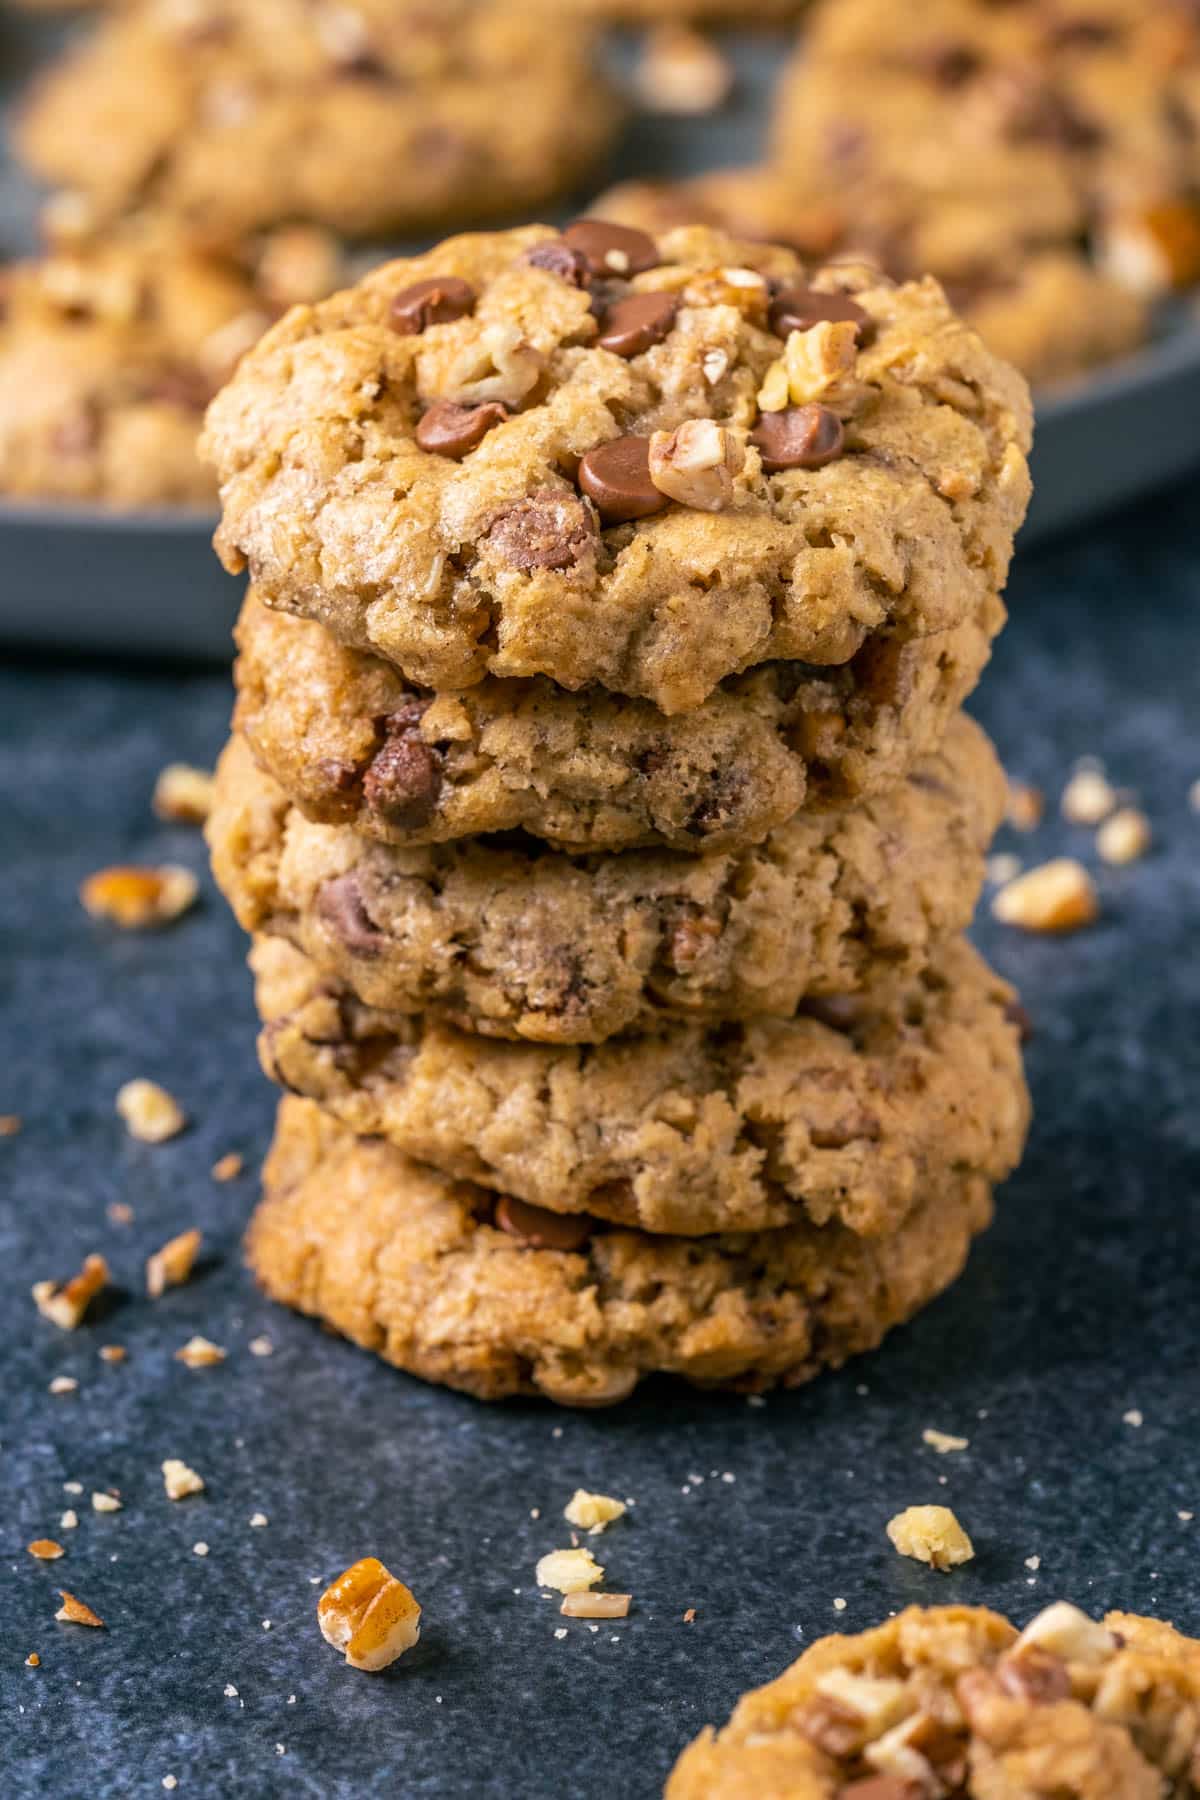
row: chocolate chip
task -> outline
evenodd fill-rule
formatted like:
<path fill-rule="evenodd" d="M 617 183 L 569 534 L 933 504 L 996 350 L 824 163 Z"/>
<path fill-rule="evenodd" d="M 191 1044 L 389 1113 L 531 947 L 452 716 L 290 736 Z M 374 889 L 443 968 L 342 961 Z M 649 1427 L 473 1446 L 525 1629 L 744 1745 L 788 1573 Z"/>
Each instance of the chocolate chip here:
<path fill-rule="evenodd" d="M 392 298 L 387 319 L 392 328 L 404 334 L 421 334 L 432 325 L 450 322 L 472 314 L 476 301 L 475 290 L 465 281 L 453 275 L 422 280 L 402 290 Z"/>
<path fill-rule="evenodd" d="M 1005 1020 L 1017 1028 L 1020 1043 L 1024 1044 L 1030 1041 L 1034 1035 L 1034 1024 L 1031 1015 L 1021 1002 L 1014 998 L 1005 1004 L 1004 1013 Z"/>
<path fill-rule="evenodd" d="M 508 505 L 493 521 L 484 541 L 506 565 L 526 572 L 536 569 L 562 570 L 575 567 L 597 540 L 593 511 L 573 493 L 544 490 Z"/>
<path fill-rule="evenodd" d="M 582 457 L 578 471 L 579 486 L 595 504 L 605 525 L 624 522 L 657 513 L 668 505 L 668 497 L 654 485 L 649 472 L 649 438 L 630 434 L 600 445 Z"/>
<path fill-rule="evenodd" d="M 841 421 L 831 410 L 818 404 L 810 404 L 762 414 L 756 427 L 750 434 L 750 442 L 759 450 L 764 470 L 769 473 L 795 468 L 816 469 L 841 456 L 844 446 L 844 433 Z"/>
<path fill-rule="evenodd" d="M 525 1202 L 507 1194 L 501 1194 L 496 1201 L 494 1219 L 496 1226 L 531 1248 L 570 1252 L 580 1251 L 587 1243 L 595 1230 L 595 1220 L 588 1214 L 557 1213 Z"/>
<path fill-rule="evenodd" d="M 962 86 L 978 72 L 981 66 L 980 57 L 969 45 L 942 40 L 927 46 L 917 61 L 919 68 L 943 88 L 952 89 Z"/>
<path fill-rule="evenodd" d="M 458 461 L 477 447 L 492 428 L 509 417 L 508 409 L 499 402 L 485 402 L 471 408 L 444 399 L 433 403 L 418 421 L 415 432 L 416 443 L 425 451 Z"/>
<path fill-rule="evenodd" d="M 598 346 L 624 357 L 632 357 L 663 341 L 671 329 L 678 307 L 678 301 L 673 295 L 662 293 L 632 294 L 606 307 L 601 315 Z"/>
<path fill-rule="evenodd" d="M 317 913 L 332 929 L 348 950 L 369 959 L 378 956 L 386 946 L 386 936 L 377 929 L 366 908 L 357 875 L 351 871 L 322 883 L 316 894 L 315 903 Z"/>
<path fill-rule="evenodd" d="M 442 785 L 441 763 L 437 753 L 420 735 L 420 720 L 428 703 L 413 698 L 380 723 L 386 740 L 371 762 L 363 778 L 363 795 L 368 806 L 386 821 L 402 829 L 415 829 L 427 824 L 435 812 Z"/>
<path fill-rule="evenodd" d="M 828 995 L 810 995 L 803 1000 L 798 1010 L 800 1015 L 814 1020 L 844 1035 L 851 1035 L 863 1017 L 863 1003 L 854 996 L 832 994 Z"/>
<path fill-rule="evenodd" d="M 584 218 L 567 225 L 563 235 L 565 243 L 584 258 L 589 272 L 595 275 L 615 275 L 629 277 L 660 265 L 661 260 L 657 245 L 649 235 L 639 230 L 598 219 Z"/>
<path fill-rule="evenodd" d="M 332 758 L 323 758 L 310 766 L 313 779 L 322 785 L 338 793 L 348 793 L 358 785 L 358 770 L 355 764 Z"/>
<path fill-rule="evenodd" d="M 587 285 L 588 265 L 586 258 L 580 251 L 573 249 L 563 238 L 546 241 L 535 246 L 525 253 L 523 260 L 529 265 L 540 268 L 558 276 L 572 286 L 582 288 Z"/>
<path fill-rule="evenodd" d="M 778 291 L 769 302 L 768 317 L 771 330 L 777 335 L 785 338 L 794 330 L 806 331 L 819 322 L 852 322 L 858 327 L 857 342 L 863 344 L 873 323 L 869 314 L 851 298 L 841 293 L 827 293 L 799 287 L 790 287 Z"/>

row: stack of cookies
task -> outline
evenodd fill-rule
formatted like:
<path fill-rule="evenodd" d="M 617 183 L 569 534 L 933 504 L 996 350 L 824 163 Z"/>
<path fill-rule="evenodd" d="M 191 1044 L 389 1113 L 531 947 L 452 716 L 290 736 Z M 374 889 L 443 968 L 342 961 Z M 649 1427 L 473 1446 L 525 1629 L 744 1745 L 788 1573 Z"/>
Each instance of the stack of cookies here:
<path fill-rule="evenodd" d="M 412 1372 L 490 1397 L 538 1390 L 569 1404 L 612 1403 L 654 1370 L 747 1389 L 798 1381 L 875 1343 L 953 1280 L 1023 1142 L 1028 1112 L 1011 994 L 963 940 L 1004 803 L 1004 779 L 986 737 L 959 712 L 1004 617 L 1000 593 L 1028 493 L 1026 384 L 959 321 L 932 280 L 896 286 L 849 262 L 807 276 L 792 253 L 690 227 L 661 237 L 591 220 L 453 239 L 276 324 L 210 408 L 205 444 L 222 481 L 221 557 L 253 581 L 239 627 L 238 703 L 209 830 L 217 877 L 254 942 L 263 1066 L 286 1089 L 249 1253 L 264 1288 Z"/>

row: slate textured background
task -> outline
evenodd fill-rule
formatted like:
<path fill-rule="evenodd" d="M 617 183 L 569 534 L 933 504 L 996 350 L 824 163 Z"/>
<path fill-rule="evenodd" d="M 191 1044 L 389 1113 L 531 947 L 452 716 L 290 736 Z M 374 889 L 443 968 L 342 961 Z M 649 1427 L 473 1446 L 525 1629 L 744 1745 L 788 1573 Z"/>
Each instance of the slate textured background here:
<path fill-rule="evenodd" d="M 24 1115 L 22 1135 L 0 1143 L 0 1566 L 4 1588 L 0 1698 L 6 1795 L 153 1795 L 172 1773 L 183 1796 L 354 1796 L 384 1784 L 406 1795 L 651 1796 L 686 1738 L 828 1629 L 864 1627 L 909 1600 L 985 1601 L 1023 1616 L 1055 1596 L 1155 1612 L 1200 1632 L 1198 1549 L 1200 1477 L 1197 1363 L 1200 822 L 1186 795 L 1199 773 L 1200 557 L 1192 494 L 1179 492 L 1018 563 L 1008 630 L 975 707 L 1014 770 L 1056 793 L 1076 756 L 1095 752 L 1144 799 L 1158 842 L 1143 864 L 1101 874 L 1103 922 L 1070 940 L 1028 939 L 981 922 L 980 941 L 1023 992 L 1037 1025 L 1028 1057 L 1038 1116 L 1029 1153 L 960 1286 L 870 1359 L 762 1408 L 658 1385 L 615 1414 L 573 1416 L 532 1404 L 493 1410 L 406 1379 L 255 1296 L 238 1254 L 273 1102 L 254 1064 L 252 1011 L 239 934 L 205 876 L 203 905 L 163 935 L 116 935 L 86 919 L 74 896 L 84 875 L 114 858 L 204 860 L 198 834 L 154 821 L 147 799 L 167 758 L 211 760 L 223 737 L 229 695 L 222 675 L 28 663 L 0 674 L 0 952 L 3 968 L 0 1110 Z M 350 1673 L 317 1636 L 314 1585 L 371 1550 L 409 1579 L 427 1611 L 421 1646 L 380 1679 Z M 635 1498 L 636 1508 L 598 1543 L 613 1585 L 636 1595 L 629 1621 L 556 1639 L 557 1611 L 531 1584 L 536 1557 L 566 1539 L 559 1512 L 577 1483 Z M 943 1577 L 894 1556 L 882 1527 L 904 1503 L 949 1500 L 976 1539 L 977 1560 Z M 30 1282 L 74 1268 L 90 1248 L 103 1249 L 124 1289 L 101 1322 L 66 1335 L 35 1316 Z M 192 1115 L 189 1133 L 160 1148 L 131 1143 L 112 1112 L 116 1087 L 137 1073 L 162 1079 Z M 207 1236 L 199 1278 L 153 1305 L 139 1296 L 142 1257 L 193 1223 Z M 158 1475 L 164 1457 L 181 1455 L 207 1478 L 208 1494 L 171 1506 Z M 57 1585 L 77 1590 L 108 1622 L 103 1634 L 54 1624 Z M 195 1330 L 229 1349 L 222 1368 L 190 1373 L 171 1354 Z M 1091 851 L 1088 834 L 1051 820 L 1020 852 Z M 920 1442 L 928 1424 L 970 1437 L 967 1452 L 940 1459 Z M 22 1546 L 42 1533 L 63 1536 L 67 1559 L 38 1565 Z M 208 1171 L 229 1148 L 246 1154 L 248 1174 L 221 1187 Z M 93 1515 L 88 1493 L 117 1485 L 125 1510 Z M 77 1395 L 52 1398 L 46 1384 L 63 1372 L 80 1379 Z M 130 1227 L 106 1221 L 112 1199 L 135 1207 Z M 124 1366 L 98 1361 L 107 1340 L 129 1347 Z M 265 1331 L 276 1353 L 255 1359 L 247 1340 Z M 78 1531 L 56 1532 L 66 1504 L 80 1511 Z"/>

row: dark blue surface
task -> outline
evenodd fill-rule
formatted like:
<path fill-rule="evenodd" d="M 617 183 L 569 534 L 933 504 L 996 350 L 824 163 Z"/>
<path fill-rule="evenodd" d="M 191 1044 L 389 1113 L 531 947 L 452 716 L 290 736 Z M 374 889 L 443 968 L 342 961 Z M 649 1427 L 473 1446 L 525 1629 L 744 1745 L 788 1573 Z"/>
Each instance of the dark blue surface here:
<path fill-rule="evenodd" d="M 228 697 L 222 677 L 28 664 L 0 676 L 0 820 L 4 1046 L 0 1110 L 24 1115 L 23 1134 L 0 1144 L 0 1240 L 3 1793 L 7 1796 L 155 1795 L 170 1772 L 181 1796 L 651 1795 L 686 1738 L 828 1629 L 863 1627 L 910 1600 L 985 1601 L 1023 1616 L 1055 1596 L 1158 1613 L 1200 1630 L 1200 1517 L 1200 1431 L 1197 1365 L 1200 820 L 1186 799 L 1200 768 L 1200 550 L 1193 493 L 1178 492 L 1020 564 L 1012 589 L 1013 620 L 975 707 L 1014 770 L 1057 793 L 1075 756 L 1101 753 L 1115 781 L 1137 788 L 1155 826 L 1156 849 L 1141 865 L 1102 873 L 1103 923 L 1069 940 L 1027 939 L 982 923 L 984 947 L 1021 986 L 1037 1027 L 1028 1055 L 1038 1114 L 1029 1154 L 962 1283 L 874 1358 L 762 1408 L 660 1386 L 615 1414 L 575 1416 L 532 1405 L 493 1410 L 405 1379 L 255 1296 L 238 1253 L 273 1106 L 254 1061 L 252 1012 L 239 935 L 205 875 L 202 906 L 164 935 L 116 935 L 89 921 L 74 898 L 81 878 L 109 860 L 176 858 L 204 868 L 199 834 L 157 824 L 147 804 L 156 771 L 169 758 L 211 762 L 224 734 Z M 427 1610 L 420 1648 L 380 1679 L 349 1672 L 316 1633 L 314 1585 L 371 1551 L 409 1580 Z M 636 1595 L 630 1620 L 556 1640 L 557 1612 L 532 1586 L 536 1556 L 567 1539 L 559 1511 L 577 1483 L 636 1498 L 636 1509 L 597 1543 L 612 1585 Z M 977 1560 L 941 1577 L 893 1555 L 882 1527 L 901 1505 L 949 1500 L 976 1540 Z M 102 1322 L 68 1335 L 37 1318 L 28 1287 L 102 1248 L 124 1289 Z M 131 1143 L 112 1111 L 117 1086 L 142 1073 L 164 1081 L 192 1115 L 189 1133 L 157 1149 Z M 140 1297 L 143 1256 L 193 1223 L 207 1235 L 199 1277 L 155 1304 Z M 182 1456 L 207 1478 L 206 1496 L 170 1505 L 158 1469 L 166 1456 Z M 57 1585 L 74 1589 L 107 1619 L 103 1634 L 54 1624 Z M 229 1348 L 224 1367 L 191 1374 L 171 1354 L 195 1330 Z M 1050 821 L 1020 853 L 1091 852 L 1089 834 Z M 920 1441 L 926 1425 L 970 1437 L 967 1453 L 940 1459 Z M 250 1173 L 221 1187 L 208 1170 L 230 1148 L 244 1152 Z M 22 1546 L 43 1533 L 63 1537 L 66 1560 L 36 1564 Z M 94 1516 L 87 1495 L 119 1486 L 125 1510 Z M 109 1224 L 107 1202 L 132 1204 L 133 1225 Z M 98 1345 L 126 1344 L 125 1365 L 101 1364 Z M 79 1378 L 75 1396 L 48 1395 L 54 1374 Z M 263 1361 L 246 1348 L 263 1331 L 277 1348 Z M 65 1505 L 80 1512 L 77 1532 L 57 1531 Z"/>

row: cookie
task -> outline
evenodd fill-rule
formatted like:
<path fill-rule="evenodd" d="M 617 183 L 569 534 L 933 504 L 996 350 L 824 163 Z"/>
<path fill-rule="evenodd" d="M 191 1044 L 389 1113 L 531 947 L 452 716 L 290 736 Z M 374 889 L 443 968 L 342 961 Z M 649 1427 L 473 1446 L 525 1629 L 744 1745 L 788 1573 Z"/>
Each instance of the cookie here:
<path fill-rule="evenodd" d="M 264 1290 L 413 1374 L 492 1400 L 532 1393 L 575 1407 L 611 1404 L 627 1396 L 643 1376 L 659 1370 L 701 1385 L 756 1390 L 797 1385 L 875 1345 L 957 1278 L 973 1237 L 990 1221 L 990 1195 L 980 1178 L 964 1174 L 954 1192 L 921 1198 L 892 1238 L 869 1242 L 834 1224 L 684 1241 L 609 1227 L 563 1234 L 563 1221 L 438 1174 L 381 1141 L 356 1139 L 307 1102 L 285 1097 L 248 1241 L 249 1264 Z"/>
<path fill-rule="evenodd" d="M 243 352 L 300 291 L 323 292 L 336 283 L 339 259 L 323 234 L 291 231 L 243 256 L 224 256 L 187 237 L 126 227 L 83 242 L 59 244 L 37 259 L 11 265 L 0 274 L 0 494 L 100 502 L 117 507 L 216 503 L 216 481 L 197 456 L 196 445 L 205 406 Z"/>
<path fill-rule="evenodd" d="M 39 81 L 15 133 L 18 152 L 42 179 L 86 197 L 99 220 L 149 210 L 234 240 L 248 230 L 299 220 L 317 222 L 352 237 L 429 228 L 532 208 L 572 186 L 609 147 L 620 111 L 596 63 L 594 38 L 587 25 L 498 0 L 358 0 L 351 6 L 295 0 L 131 0 Z"/>
<path fill-rule="evenodd" d="M 956 708 L 975 685 L 1005 614 L 1000 600 L 989 598 L 975 617 L 949 632 L 911 641 L 871 639 L 851 662 L 833 669 L 776 663 L 728 680 L 694 712 L 667 719 L 649 702 L 627 700 L 595 688 L 571 695 L 543 678 L 512 682 L 492 677 L 460 693 L 436 696 L 412 687 L 385 661 L 341 648 L 320 626 L 272 612 L 251 595 L 239 621 L 236 724 L 260 761 L 311 819 L 346 826 L 383 842 L 409 847 L 518 828 L 567 849 L 602 851 L 656 844 L 694 853 L 753 845 L 804 806 L 838 806 L 880 792 L 938 744 Z"/>
<path fill-rule="evenodd" d="M 793 244 L 803 257 L 845 255 L 884 260 L 891 277 L 906 278 L 922 272 L 918 258 L 933 272 L 945 276 L 950 301 L 995 354 L 1016 365 L 1036 386 L 1056 381 L 1119 357 L 1145 340 L 1151 315 L 1146 298 L 1101 268 L 1087 252 L 1068 243 L 1016 248 L 992 246 L 990 258 L 964 236 L 986 224 L 986 215 L 974 208 L 960 222 L 949 206 L 911 224 L 907 231 L 874 229 L 860 207 L 804 196 L 791 175 L 766 166 L 715 171 L 682 183 L 628 182 L 604 194 L 594 203 L 597 214 L 657 234 L 691 221 L 725 229 L 737 235 Z"/>
<path fill-rule="evenodd" d="M 920 1196 L 946 1193 L 969 1171 L 990 1186 L 1016 1163 L 1029 1117 L 1010 991 L 963 940 L 953 940 L 907 985 L 885 978 L 863 995 L 815 999 L 793 1019 L 669 1027 L 659 1035 L 583 1046 L 514 1043 L 461 1032 L 435 1021 L 369 1008 L 282 939 L 262 938 L 250 954 L 264 1028 L 259 1040 L 263 1067 L 284 1088 L 320 1102 L 356 1133 L 386 1137 L 409 1155 L 557 1213 L 590 1214 L 655 1232 L 698 1234 L 834 1219 L 867 1236 L 894 1230 Z"/>
<path fill-rule="evenodd" d="M 793 254 L 693 228 L 651 238 L 591 219 L 556 234 L 542 227 L 452 239 L 420 258 L 386 265 L 329 303 L 295 310 L 260 343 L 210 409 L 205 444 L 221 475 L 223 518 L 216 544 L 232 572 L 247 566 L 267 603 L 321 622 L 343 643 L 390 659 L 410 680 L 439 690 L 468 688 L 486 676 L 545 676 L 574 691 L 590 684 L 651 701 L 669 715 L 697 708 L 727 676 L 773 659 L 842 666 L 880 636 L 943 633 L 974 617 L 1002 585 L 1028 494 L 1029 395 L 1022 377 L 989 354 L 930 281 L 893 286 L 849 264 L 806 277 Z"/>
<path fill-rule="evenodd" d="M 854 237 L 887 268 L 920 267 L 1016 306 L 1024 283 L 1033 280 L 1033 310 L 1048 291 L 1062 305 L 1093 303 L 1117 310 L 1118 348 L 1134 340 L 1146 298 L 1200 279 L 1200 32 L 1186 8 L 1127 0 L 1073 0 L 1052 8 L 1020 0 L 1001 8 L 944 0 L 905 14 L 881 0 L 843 0 L 818 9 L 802 56 L 797 53 L 778 90 L 771 158 L 804 207 L 841 207 L 854 194 Z M 1106 337 L 1082 319 L 1073 338 L 1065 322 L 1057 333 L 1075 367 L 1104 352 Z M 1038 271 L 1042 253 L 1059 258 L 1047 271 Z"/>
<path fill-rule="evenodd" d="M 967 926 L 983 883 L 983 852 L 1005 813 L 1005 777 L 983 732 L 963 715 L 953 721 L 940 754 L 919 761 L 908 779 L 851 811 L 798 815 L 753 850 L 695 858 L 660 850 L 574 860 L 528 841 L 471 841 L 406 851 L 370 842 L 349 829 L 309 823 L 236 737 L 220 759 L 208 835 L 217 880 L 245 930 L 286 938 L 371 1007 L 405 1013 L 426 1012 L 469 1031 L 551 1043 L 590 1043 L 624 1032 L 655 1030 L 667 1019 L 789 1017 L 807 995 L 853 993 L 884 968 L 899 979 L 915 977 L 943 941 Z"/>
<path fill-rule="evenodd" d="M 785 1800 L 931 1800 L 938 1795 L 974 1795 L 993 1800 L 1031 1800 L 1034 1795 L 1066 1800 L 1154 1800 L 1193 1793 L 1200 1764 L 1200 1644 L 1158 1620 L 1112 1611 L 1101 1624 L 1061 1601 L 1040 1612 L 1021 1633 L 1002 1616 L 978 1606 L 909 1607 L 877 1628 L 852 1636 L 829 1636 L 814 1643 L 782 1676 L 745 1696 L 722 1731 L 707 1729 L 684 1751 L 666 1784 L 666 1800 L 716 1800 L 716 1796 L 770 1795 Z"/>

